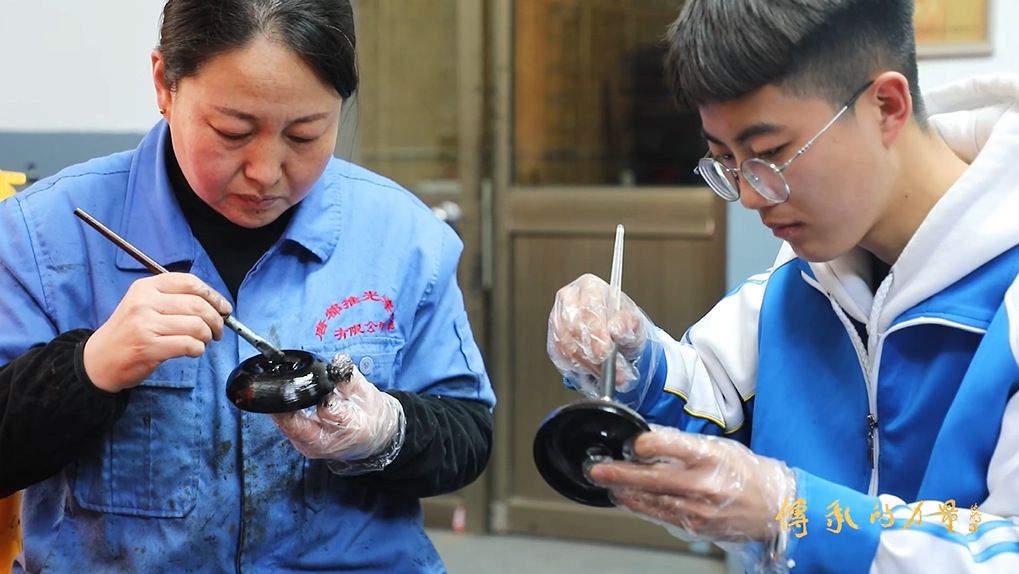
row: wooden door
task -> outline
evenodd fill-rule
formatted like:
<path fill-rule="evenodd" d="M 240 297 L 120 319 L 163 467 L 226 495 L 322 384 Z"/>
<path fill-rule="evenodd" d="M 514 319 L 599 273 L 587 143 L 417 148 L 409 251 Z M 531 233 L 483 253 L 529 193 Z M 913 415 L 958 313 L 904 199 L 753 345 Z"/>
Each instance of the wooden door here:
<path fill-rule="evenodd" d="M 543 418 L 555 407 L 580 398 L 564 388 L 545 351 L 548 314 L 557 289 L 587 271 L 608 279 L 616 223 L 627 226 L 622 288 L 664 328 L 678 336 L 722 295 L 724 289 L 725 207 L 691 172 L 704 151 L 697 115 L 676 110 L 664 81 L 662 37 L 679 10 L 676 0 L 497 0 L 492 15 L 495 99 L 494 132 L 495 275 L 491 324 L 494 379 L 500 402 L 497 413 L 493 525 L 497 531 L 546 535 L 681 549 L 686 546 L 659 527 L 620 510 L 585 507 L 559 496 L 537 475 L 532 458 L 532 439 Z"/>

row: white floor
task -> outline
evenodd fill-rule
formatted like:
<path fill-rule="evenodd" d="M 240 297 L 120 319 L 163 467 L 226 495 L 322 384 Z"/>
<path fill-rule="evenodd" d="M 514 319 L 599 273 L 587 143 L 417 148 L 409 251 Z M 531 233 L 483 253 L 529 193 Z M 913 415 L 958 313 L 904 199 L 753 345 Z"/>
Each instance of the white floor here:
<path fill-rule="evenodd" d="M 450 574 L 627 574 L 637 572 L 641 574 L 723 574 L 727 572 L 725 562 L 718 559 L 669 552 L 610 545 L 520 536 L 459 534 L 446 530 L 430 529 L 429 534 L 446 564 Z"/>

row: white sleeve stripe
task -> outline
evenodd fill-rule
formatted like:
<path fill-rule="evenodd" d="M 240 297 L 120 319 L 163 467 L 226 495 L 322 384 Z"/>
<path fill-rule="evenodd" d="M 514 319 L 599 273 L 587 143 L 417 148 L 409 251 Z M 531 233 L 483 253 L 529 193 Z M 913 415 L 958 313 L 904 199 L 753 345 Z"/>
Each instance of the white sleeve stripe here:
<path fill-rule="evenodd" d="M 757 286 L 766 284 L 771 274 L 761 274 L 755 275 L 745 280 L 729 291 L 726 295 L 726 297 L 732 296 L 738 294 L 745 286 Z"/>
<path fill-rule="evenodd" d="M 743 425 L 743 421 L 732 428 L 727 428 L 723 421 L 706 413 L 702 413 L 695 411 L 685 404 L 683 408 L 685 413 L 695 418 L 709 421 L 722 429 L 724 434 L 728 435 L 733 434 L 740 430 Z M 687 397 L 683 395 L 680 391 L 666 388 L 662 391 L 682 399 L 684 402 L 688 402 Z M 745 399 L 745 402 L 751 399 Z"/>
<path fill-rule="evenodd" d="M 702 320 L 691 326 L 679 342 L 659 331 L 657 335 L 663 346 L 668 368 L 663 387 L 665 391 L 685 400 L 685 411 L 693 416 L 710 421 L 719 426 L 727 433 L 733 433 L 745 423 L 744 406 L 756 392 L 756 376 L 759 314 L 770 272 L 750 278 L 731 294 L 717 303 Z"/>
<path fill-rule="evenodd" d="M 941 525 L 926 525 L 926 528 L 888 531 L 882 534 L 878 554 L 870 569 L 871 574 L 927 574 L 932 571 L 951 572 L 965 572 L 969 574 L 1012 572 L 1019 570 L 1019 544 L 1013 540 L 987 540 L 988 544 L 971 545 L 961 544 L 949 537 L 950 533 Z M 1013 529 L 999 528 L 995 532 L 1008 532 Z"/>
<path fill-rule="evenodd" d="M 971 510 L 964 508 L 957 508 L 957 518 L 954 522 L 956 526 L 954 531 L 950 532 L 941 520 L 942 515 L 939 510 L 927 511 L 922 511 L 921 515 L 925 522 L 911 524 L 909 528 L 918 528 L 924 531 L 935 528 L 928 533 L 942 535 L 942 538 L 950 539 L 957 543 L 965 545 L 973 543 L 990 532 L 1005 527 L 1010 527 L 1014 530 L 1010 532 L 999 531 L 995 534 L 1006 534 L 1010 540 L 1019 540 L 1019 525 L 1010 520 L 980 512 L 981 522 L 975 532 L 968 532 L 968 528 L 974 514 Z M 922 503 L 930 507 L 937 508 L 939 501 L 926 500 L 910 505 L 901 504 L 891 508 L 895 520 L 896 528 L 903 528 L 897 524 L 906 524 L 912 516 L 914 511 L 913 505 Z M 963 529 L 968 533 L 962 534 Z"/>
<path fill-rule="evenodd" d="M 684 392 L 678 389 L 665 387 L 663 391 L 676 396 L 688 402 L 688 398 Z M 753 399 L 756 395 L 756 393 L 751 393 L 745 397 L 739 394 L 739 398 L 744 405 Z M 696 414 L 699 416 L 707 417 L 707 414 L 702 415 L 691 411 L 688 411 L 692 414 Z"/>
<path fill-rule="evenodd" d="M 1010 543 L 1000 543 L 979 554 L 974 557 L 974 561 L 978 563 L 984 562 L 1005 552 L 1019 553 L 1019 543 L 1012 542 Z"/>
<path fill-rule="evenodd" d="M 991 515 L 1013 518 L 1019 516 L 1019 443 L 1019 393 L 1015 393 L 1009 399 L 1002 417 L 1001 431 L 990 460 L 987 473 L 988 497 L 980 503 L 980 509 Z"/>
<path fill-rule="evenodd" d="M 945 525 L 932 523 L 912 524 L 908 530 L 898 526 L 894 528 L 906 531 L 916 531 L 965 547 L 969 553 L 975 557 L 984 554 L 993 548 L 1011 544 L 1019 544 L 1015 541 L 1019 536 L 1019 529 L 1015 528 L 1015 525 L 1009 522 L 1011 529 L 995 528 L 975 536 L 958 532 L 950 532 Z M 962 528 L 966 527 L 963 521 Z"/>
<path fill-rule="evenodd" d="M 1009 338 L 1011 351 L 1015 360 L 1019 365 L 1019 281 L 1016 281 L 1007 291 L 1005 297 L 1005 303 L 1009 326 Z"/>

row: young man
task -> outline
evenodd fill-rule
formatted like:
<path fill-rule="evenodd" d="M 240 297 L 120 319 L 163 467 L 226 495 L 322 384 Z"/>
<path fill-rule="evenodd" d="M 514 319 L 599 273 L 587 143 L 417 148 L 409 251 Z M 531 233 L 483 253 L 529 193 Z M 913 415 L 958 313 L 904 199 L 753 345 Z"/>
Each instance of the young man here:
<path fill-rule="evenodd" d="M 624 358 L 616 379 L 623 398 L 659 427 L 634 441 L 635 461 L 595 465 L 589 477 L 611 489 L 618 505 L 741 552 L 749 568 L 801 572 L 1019 572 L 1019 298 L 1019 76 L 974 79 L 928 94 L 926 108 L 918 92 L 911 0 L 689 0 L 670 31 L 669 69 L 678 99 L 699 110 L 709 150 L 697 169 L 718 195 L 754 210 L 786 245 L 772 269 L 743 283 L 677 341 L 652 324 L 631 301 L 605 321 L 606 283 L 588 274 L 560 290 L 550 318 L 548 352 L 571 385 L 588 390 L 614 341 Z"/>

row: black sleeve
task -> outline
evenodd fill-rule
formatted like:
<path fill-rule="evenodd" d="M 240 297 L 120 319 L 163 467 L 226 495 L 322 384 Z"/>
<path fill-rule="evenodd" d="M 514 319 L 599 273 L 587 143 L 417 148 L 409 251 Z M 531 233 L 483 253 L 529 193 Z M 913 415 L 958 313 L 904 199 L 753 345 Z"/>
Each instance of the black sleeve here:
<path fill-rule="evenodd" d="M 473 482 L 484 470 L 490 457 L 492 442 L 492 415 L 487 405 L 477 401 L 394 391 L 389 391 L 403 406 L 407 425 L 404 443 L 396 459 L 381 472 L 363 477 L 379 487 L 413 497 L 426 497 L 452 492 Z"/>
<path fill-rule="evenodd" d="M 129 392 L 108 393 L 95 387 L 85 374 L 82 357 L 84 343 L 92 331 L 81 329 L 61 334 L 46 345 L 35 346 L 0 369 L 0 493 L 1 498 L 53 475 L 75 458 L 85 445 L 106 433 L 123 413 L 127 404 Z"/>

